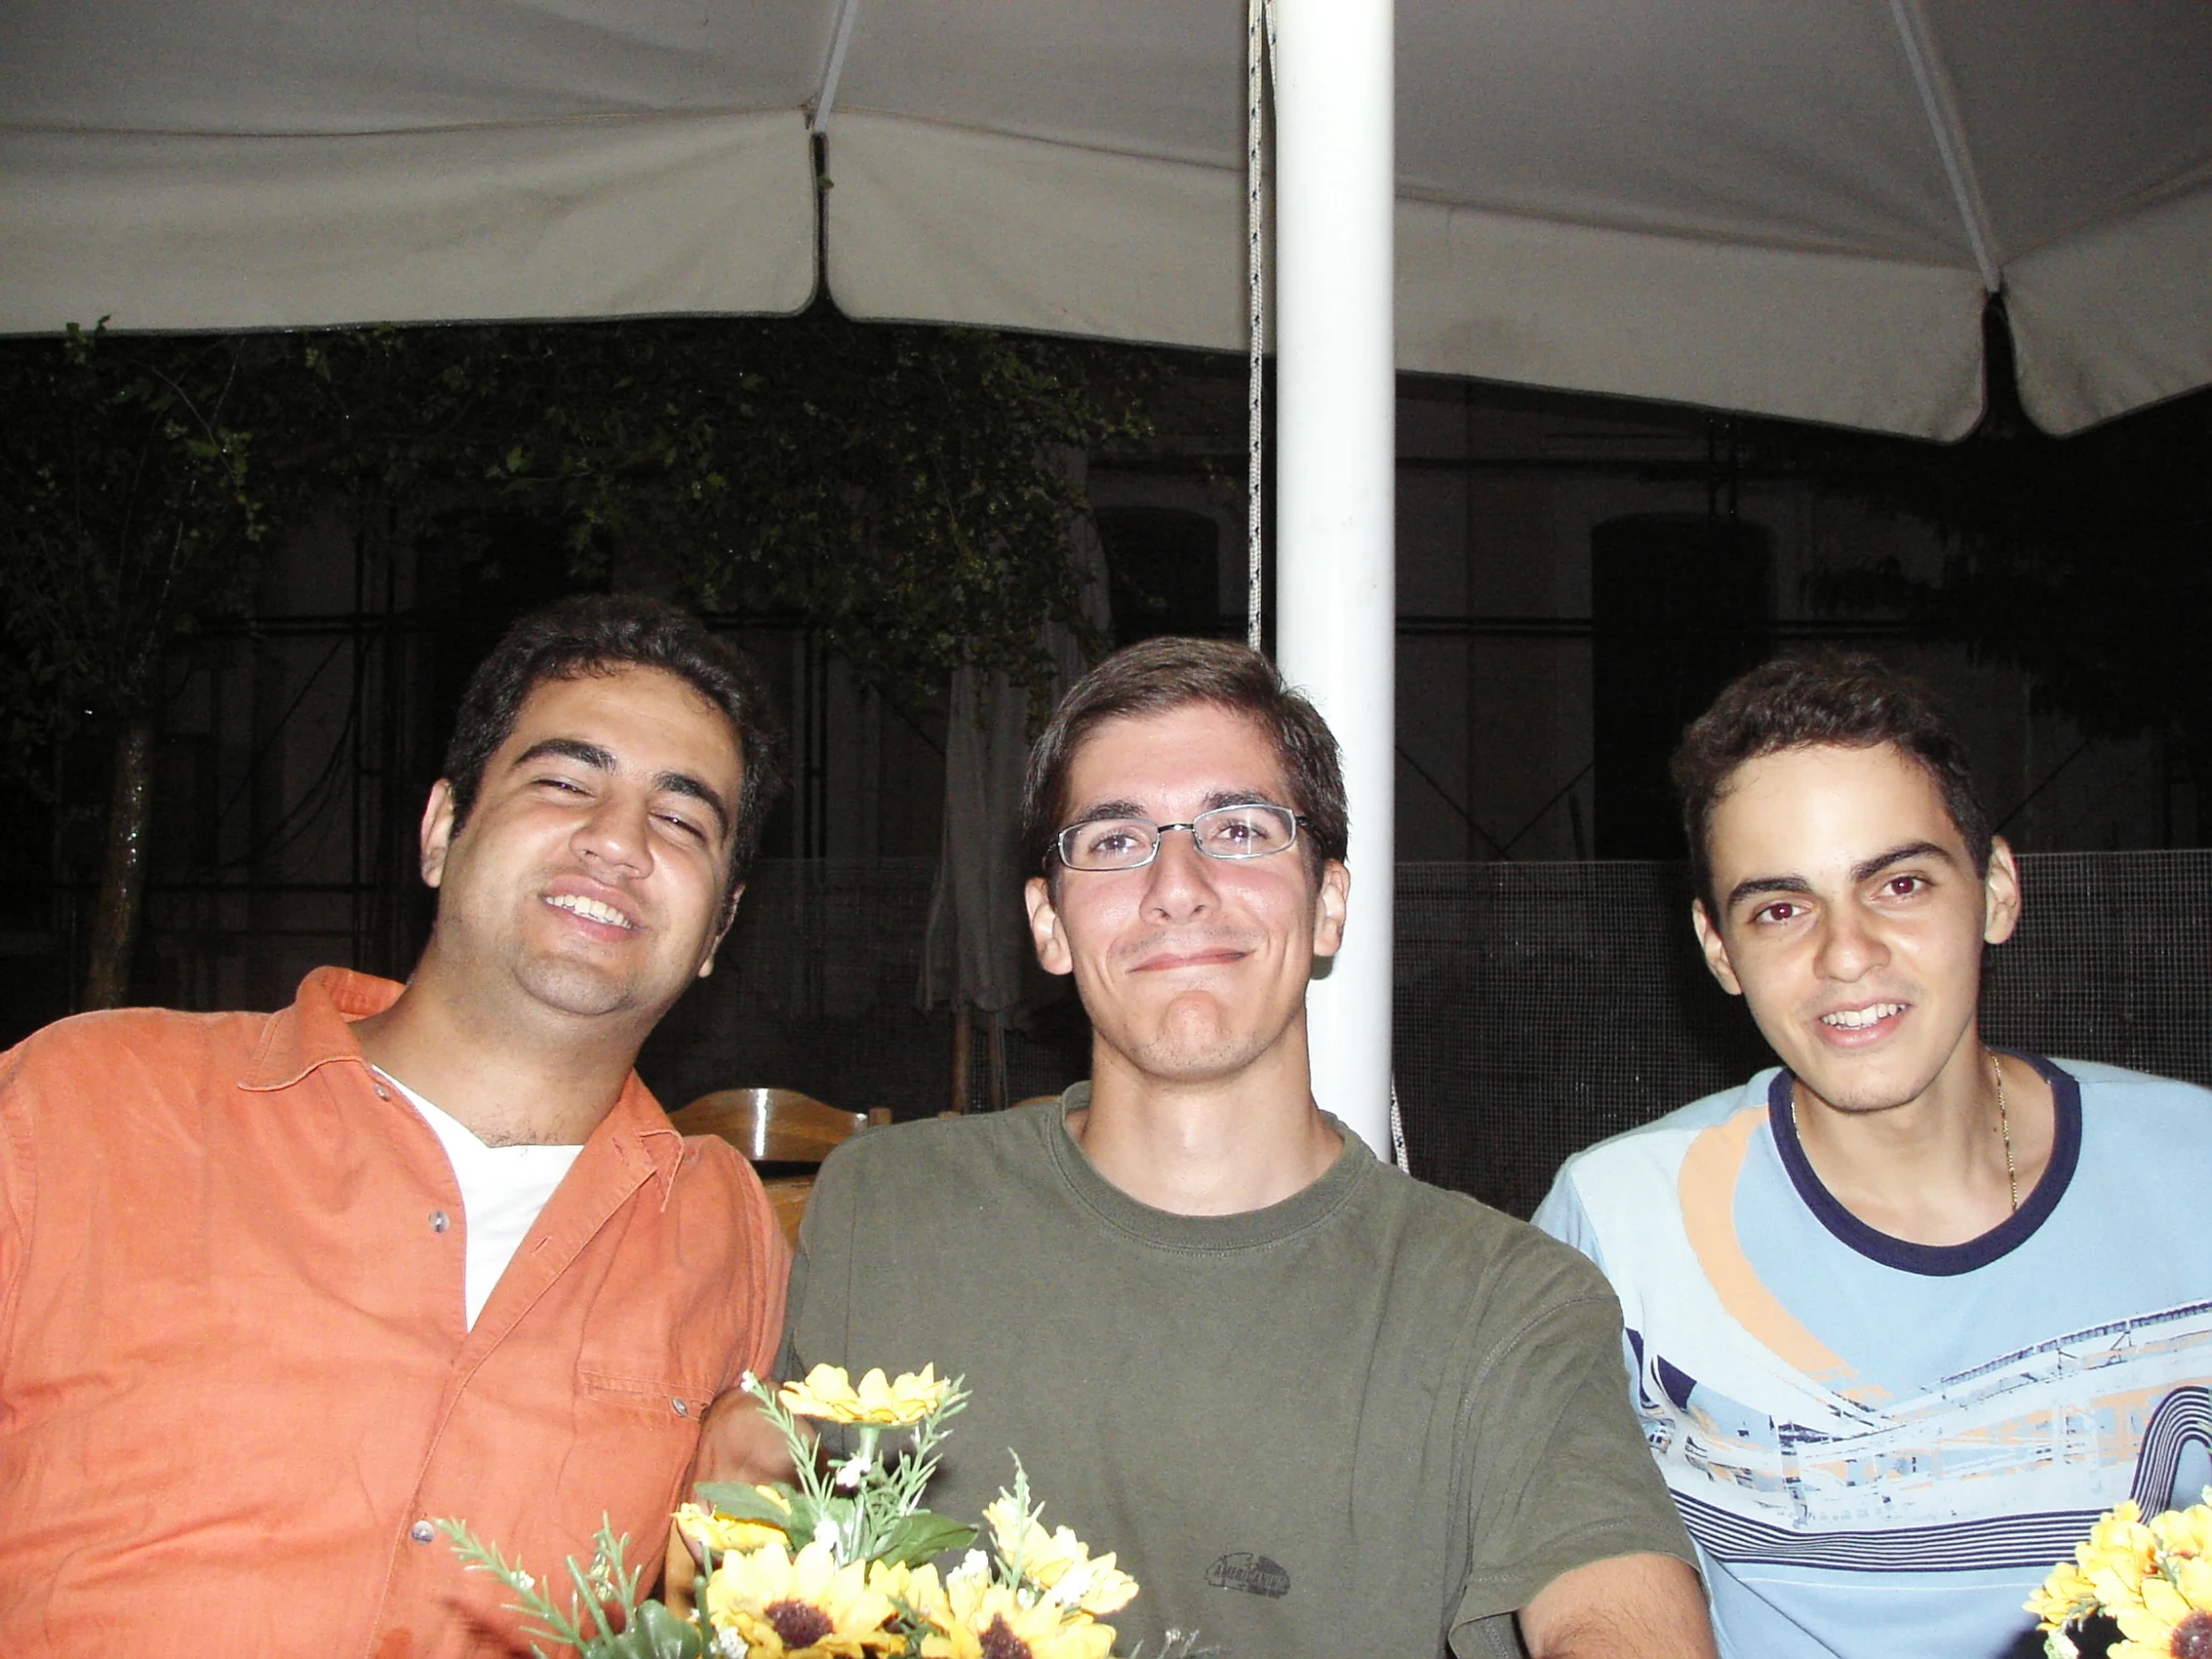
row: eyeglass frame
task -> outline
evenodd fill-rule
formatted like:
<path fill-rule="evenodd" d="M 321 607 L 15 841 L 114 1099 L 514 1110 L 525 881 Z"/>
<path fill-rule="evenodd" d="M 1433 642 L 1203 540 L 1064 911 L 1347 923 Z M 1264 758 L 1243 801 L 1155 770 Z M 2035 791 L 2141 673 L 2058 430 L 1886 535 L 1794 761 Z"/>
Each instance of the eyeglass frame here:
<path fill-rule="evenodd" d="M 1139 818 L 1116 815 L 1075 821 L 1056 831 L 1045 863 L 1048 872 L 1055 857 L 1062 868 L 1079 873 L 1125 873 L 1146 868 L 1156 861 L 1166 834 L 1174 830 L 1189 830 L 1197 854 L 1218 862 L 1252 862 L 1295 848 L 1309 819 L 1288 807 L 1269 801 L 1230 802 L 1201 812 L 1191 821 L 1155 825 Z M 1279 845 L 1257 853 L 1222 853 L 1208 850 L 1196 833 L 1196 824 L 1217 816 L 1259 807 L 1283 815 L 1291 824 L 1291 834 Z M 1068 859 L 1065 848 L 1067 837 L 1090 825 L 1115 823 L 1148 824 L 1153 832 L 1152 846 L 1143 859 L 1133 863 L 1101 867 L 1078 865 Z"/>

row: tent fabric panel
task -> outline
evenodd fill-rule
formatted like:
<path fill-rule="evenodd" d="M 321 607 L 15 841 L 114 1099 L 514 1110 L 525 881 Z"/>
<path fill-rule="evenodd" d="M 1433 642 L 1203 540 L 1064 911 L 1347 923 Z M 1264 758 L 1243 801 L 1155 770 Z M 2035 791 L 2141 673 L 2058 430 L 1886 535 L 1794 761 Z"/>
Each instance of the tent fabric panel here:
<path fill-rule="evenodd" d="M 1397 356 L 1408 369 L 1717 406 L 1945 440 L 1969 430 L 1981 410 L 1980 284 L 1969 271 L 1722 244 L 1401 203 L 1397 215 Z"/>
<path fill-rule="evenodd" d="M 464 125 L 518 125 L 583 116 L 737 113 L 799 108 L 815 91 L 831 35 L 837 0 L 744 0 L 743 4 L 703 5 L 691 0 L 103 0 L 95 5 L 13 5 L 0 9 L 0 126 L 73 131 L 199 132 L 280 137 L 416 131 Z"/>
<path fill-rule="evenodd" d="M 2023 405 L 2039 427 L 2059 436 L 2212 383 L 2212 187 L 2157 204 L 2123 221 L 2096 227 L 2012 263 L 2005 272 L 2005 294 Z"/>
<path fill-rule="evenodd" d="M 108 315 L 119 329 L 211 329 L 680 312 L 788 312 L 804 307 L 814 292 L 814 181 L 803 119 L 796 111 L 735 116 L 618 118 L 393 134 L 280 138 L 36 131 L 0 134 L 0 331 L 43 331 Z"/>
<path fill-rule="evenodd" d="M 1230 171 L 883 117 L 852 114 L 835 117 L 829 133 L 825 236 L 828 289 L 841 310 L 855 318 L 920 320 L 1010 327 L 1220 349 L 1242 349 L 1246 334 L 1242 178 Z"/>

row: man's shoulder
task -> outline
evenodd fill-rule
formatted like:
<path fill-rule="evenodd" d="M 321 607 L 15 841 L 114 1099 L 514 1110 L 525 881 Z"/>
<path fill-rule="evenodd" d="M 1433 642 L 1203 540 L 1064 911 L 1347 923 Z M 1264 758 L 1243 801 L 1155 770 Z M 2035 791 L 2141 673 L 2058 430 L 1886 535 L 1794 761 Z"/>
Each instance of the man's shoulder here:
<path fill-rule="evenodd" d="M 1414 1294 L 1487 1305 L 1506 1301 L 1533 1308 L 1611 1294 L 1602 1276 L 1581 1253 L 1531 1225 L 1463 1193 L 1439 1188 L 1382 1164 L 1354 1201 L 1354 1206 L 1377 1216 L 1394 1210 L 1392 1229 L 1396 1236 L 1388 1271 L 1391 1281 L 1415 1288 Z"/>
<path fill-rule="evenodd" d="M 2054 1057 L 2047 1063 L 2074 1080 L 2080 1089 L 2083 1111 L 2130 1110 L 2201 1112 L 2212 1107 L 2212 1091 L 2197 1084 L 2101 1062 Z"/>
<path fill-rule="evenodd" d="M 169 1069 L 197 1058 L 251 1054 L 276 1015 L 261 1012 L 231 1011 L 201 1013 L 154 1007 L 133 1007 L 77 1014 L 38 1029 L 0 1057 L 0 1075 L 28 1082 L 59 1073 L 89 1082 L 111 1079 L 144 1064 Z"/>
<path fill-rule="evenodd" d="M 866 1181 L 892 1176 L 905 1183 L 953 1176 L 960 1172 L 1044 1159 L 1046 1151 L 1045 1133 L 1059 1121 L 1062 1103 L 1055 1099 L 989 1113 L 939 1116 L 864 1128 L 832 1150 L 821 1169 L 823 1182 Z"/>
<path fill-rule="evenodd" d="M 1767 1108 L 1772 1084 L 1780 1068 L 1765 1068 L 1743 1084 L 1712 1093 L 1646 1123 L 1599 1141 L 1570 1156 L 1561 1166 L 1553 1190 L 1595 1177 L 1617 1177 L 1632 1172 L 1665 1173 L 1668 1179 L 1689 1146 L 1710 1129 L 1730 1123 L 1745 1113 L 1763 1114 Z"/>

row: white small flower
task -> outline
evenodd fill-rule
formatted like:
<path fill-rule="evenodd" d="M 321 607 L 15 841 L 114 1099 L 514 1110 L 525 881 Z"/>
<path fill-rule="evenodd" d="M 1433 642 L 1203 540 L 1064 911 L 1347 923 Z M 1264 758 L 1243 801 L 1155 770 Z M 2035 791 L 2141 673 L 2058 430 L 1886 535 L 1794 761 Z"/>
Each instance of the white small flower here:
<path fill-rule="evenodd" d="M 1090 1591 L 1095 1573 L 1094 1563 L 1087 1559 L 1066 1572 L 1050 1590 L 1047 1599 L 1061 1607 L 1075 1606 Z"/>
<path fill-rule="evenodd" d="M 513 1585 L 517 1592 L 526 1595 L 536 1588 L 534 1576 L 525 1570 L 517 1568 L 514 1576 Z"/>
<path fill-rule="evenodd" d="M 827 1547 L 834 1553 L 839 1552 L 841 1547 L 841 1536 L 835 1521 L 827 1516 L 819 1518 L 813 1533 L 813 1542 Z"/>
<path fill-rule="evenodd" d="M 959 1565 L 946 1574 L 945 1582 L 948 1587 L 955 1582 L 964 1584 L 985 1578 L 989 1571 L 989 1561 L 982 1550 L 970 1548 L 964 1555 Z"/>
<path fill-rule="evenodd" d="M 726 1627 L 717 1634 L 716 1647 L 724 1659 L 747 1659 L 750 1645 L 735 1627 Z"/>
<path fill-rule="evenodd" d="M 856 1489 L 872 1468 L 872 1458 L 864 1452 L 854 1454 L 846 1459 L 837 1467 L 834 1477 L 834 1484 L 848 1490 Z"/>

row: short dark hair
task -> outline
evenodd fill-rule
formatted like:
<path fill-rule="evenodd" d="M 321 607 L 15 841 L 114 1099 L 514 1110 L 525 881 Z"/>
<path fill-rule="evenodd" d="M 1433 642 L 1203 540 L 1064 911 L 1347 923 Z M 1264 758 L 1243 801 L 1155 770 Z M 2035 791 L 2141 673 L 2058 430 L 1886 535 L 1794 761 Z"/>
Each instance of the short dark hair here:
<path fill-rule="evenodd" d="M 1923 770 L 1936 788 L 1979 875 L 1986 873 L 1992 832 L 1962 739 L 1925 684 L 1859 652 L 1777 658 L 1743 675 L 1727 687 L 1709 710 L 1687 728 L 1670 768 L 1681 805 L 1696 892 L 1716 922 L 1720 919 L 1709 856 L 1710 819 L 1739 768 L 1769 754 L 1810 747 L 1871 748 L 1890 744 Z"/>
<path fill-rule="evenodd" d="M 758 849 L 764 824 L 784 790 L 783 729 L 748 657 L 686 610 L 640 594 L 575 595 L 527 616 L 515 624 L 473 673 L 461 698 L 442 771 L 453 798 L 453 828 L 458 830 L 475 804 L 486 765 L 512 733 L 525 700 L 543 682 L 642 667 L 661 670 L 685 682 L 727 717 L 738 744 L 744 774 L 732 839 L 731 886 L 735 887 Z"/>
<path fill-rule="evenodd" d="M 1242 645 L 1213 640 L 1161 636 L 1126 647 L 1097 665 L 1065 695 L 1028 757 L 1023 793 L 1022 843 L 1026 854 L 1049 876 L 1056 875 L 1052 853 L 1057 832 L 1066 824 L 1068 779 L 1077 752 L 1097 726 L 1114 719 L 1161 714 L 1191 704 L 1208 704 L 1249 719 L 1272 745 L 1292 799 L 1282 804 L 1300 814 L 1309 865 L 1317 874 L 1325 861 L 1346 858 L 1349 819 L 1338 743 L 1310 700 L 1287 685 L 1268 658 Z"/>

